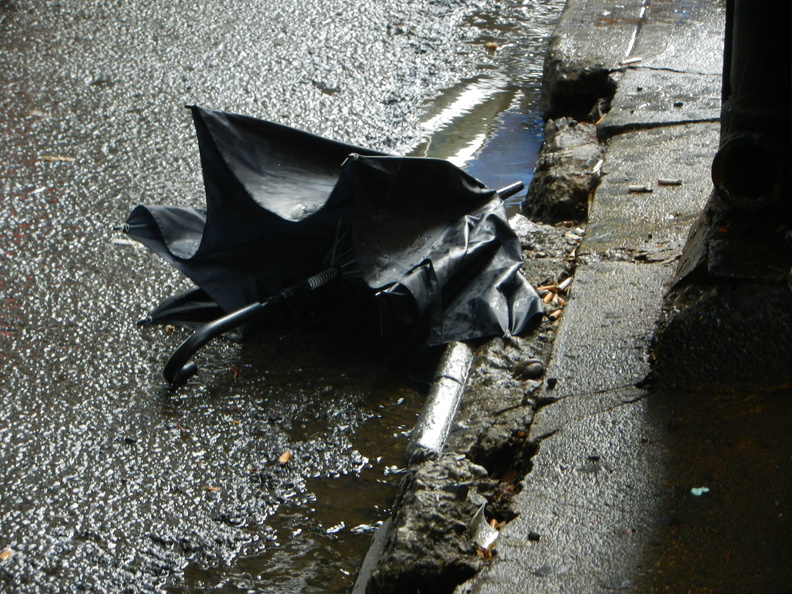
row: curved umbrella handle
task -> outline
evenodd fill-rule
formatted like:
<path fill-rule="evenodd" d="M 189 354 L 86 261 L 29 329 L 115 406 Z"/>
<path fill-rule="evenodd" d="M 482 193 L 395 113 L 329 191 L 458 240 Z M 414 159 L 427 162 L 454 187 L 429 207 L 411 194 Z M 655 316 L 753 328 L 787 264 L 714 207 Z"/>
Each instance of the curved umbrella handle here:
<path fill-rule="evenodd" d="M 163 375 L 168 382 L 174 385 L 181 385 L 197 372 L 197 365 L 190 360 L 200 348 L 214 338 L 253 319 L 262 313 L 266 306 L 282 302 L 288 299 L 316 289 L 340 276 L 340 269 L 334 266 L 288 287 L 261 303 L 254 303 L 220 318 L 203 326 L 181 344 L 169 359 L 164 368 Z"/>
<path fill-rule="evenodd" d="M 196 363 L 190 360 L 200 348 L 214 338 L 260 315 L 263 310 L 269 302 L 255 303 L 231 313 L 205 325 L 184 341 L 172 355 L 164 367 L 163 374 L 166 380 L 172 385 L 181 385 L 196 373 L 198 369 Z"/>

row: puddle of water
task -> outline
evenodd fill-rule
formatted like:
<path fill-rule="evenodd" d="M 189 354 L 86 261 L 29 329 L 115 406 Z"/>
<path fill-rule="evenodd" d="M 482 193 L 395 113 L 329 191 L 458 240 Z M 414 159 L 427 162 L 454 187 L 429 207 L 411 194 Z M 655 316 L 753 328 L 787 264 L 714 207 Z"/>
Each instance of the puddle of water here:
<path fill-rule="evenodd" d="M 521 180 L 527 188 L 533 178 L 534 169 L 543 137 L 543 125 L 539 108 L 539 92 L 541 87 L 542 61 L 546 42 L 564 2 L 529 3 L 525 1 L 512 1 L 475 15 L 470 21 L 481 33 L 471 43 L 471 47 L 479 51 L 486 74 L 463 82 L 435 100 L 428 108 L 423 124 L 426 136 L 411 150 L 410 155 L 445 159 L 463 168 L 492 188 L 501 188 Z M 518 213 L 525 195 L 523 191 L 506 201 L 507 213 Z"/>
<path fill-rule="evenodd" d="M 520 180 L 528 187 L 532 179 L 536 162 L 543 137 L 543 123 L 534 97 L 527 96 L 524 90 L 505 79 L 480 78 L 464 83 L 451 91 L 439 102 L 423 125 L 428 135 L 411 151 L 410 155 L 445 159 L 464 169 L 490 187 L 498 189 Z M 525 192 L 506 200 L 507 210 L 517 213 L 525 196 Z"/>
<path fill-rule="evenodd" d="M 543 123 L 537 109 L 529 111 L 524 105 L 528 102 L 524 100 L 499 115 L 499 127 L 483 148 L 475 160 L 466 166 L 467 171 L 490 187 L 502 188 L 516 181 L 522 181 L 528 187 L 533 178 L 534 170 L 543 137 Z M 525 191 L 505 201 L 507 212 L 511 214 L 518 212 L 525 197 Z"/>
<path fill-rule="evenodd" d="M 426 135 L 411 152 L 411 156 L 430 157 L 445 159 L 460 167 L 466 167 L 480 152 L 499 127 L 499 115 L 509 109 L 514 101 L 516 91 L 506 78 L 486 76 L 463 82 L 438 99 L 428 110 L 422 126 Z"/>
<path fill-rule="evenodd" d="M 378 525 L 388 516 L 398 481 L 409 432 L 423 400 L 416 391 L 377 363 L 362 361 L 330 336 L 294 337 L 286 342 L 262 338 L 238 350 L 232 364 L 240 376 L 235 379 L 227 372 L 230 362 L 222 362 L 219 369 L 206 366 L 204 375 L 213 378 L 201 400 L 221 400 L 231 389 L 259 396 L 254 404 L 236 403 L 241 410 L 235 417 L 251 427 L 244 447 L 252 507 L 268 508 L 268 515 L 240 515 L 248 532 L 258 541 L 253 553 L 240 555 L 230 563 L 207 568 L 205 560 L 187 565 L 179 582 L 166 589 L 173 594 L 209 590 L 213 592 L 296 592 L 343 591 L 352 585 Z M 287 450 L 292 455 L 286 464 L 277 463 L 278 456 Z M 218 342 L 208 346 L 218 350 L 229 347 Z M 227 446 L 223 441 L 216 441 L 215 451 Z M 217 360 L 216 353 L 206 353 L 205 358 Z M 260 370 L 262 360 L 268 361 L 267 370 Z"/>

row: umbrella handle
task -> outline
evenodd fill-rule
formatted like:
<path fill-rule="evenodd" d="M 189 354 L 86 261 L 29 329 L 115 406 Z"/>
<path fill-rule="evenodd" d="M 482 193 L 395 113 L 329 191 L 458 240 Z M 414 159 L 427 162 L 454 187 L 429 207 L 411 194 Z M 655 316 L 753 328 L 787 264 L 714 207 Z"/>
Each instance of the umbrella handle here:
<path fill-rule="evenodd" d="M 262 303 L 254 303 L 220 318 L 205 325 L 184 341 L 173 354 L 164 367 L 163 374 L 166 380 L 173 385 L 180 385 L 184 383 L 198 371 L 197 365 L 191 359 L 199 349 L 214 338 L 259 316 L 268 305 L 279 303 L 295 296 L 314 290 L 339 277 L 341 273 L 337 267 L 331 267 L 319 273 L 288 287 Z"/>
<path fill-rule="evenodd" d="M 163 374 L 165 378 L 170 384 L 179 385 L 184 383 L 198 371 L 197 364 L 190 360 L 200 348 L 216 337 L 260 315 L 263 310 L 269 302 L 251 304 L 205 325 L 184 341 L 172 355 L 164 367 Z"/>

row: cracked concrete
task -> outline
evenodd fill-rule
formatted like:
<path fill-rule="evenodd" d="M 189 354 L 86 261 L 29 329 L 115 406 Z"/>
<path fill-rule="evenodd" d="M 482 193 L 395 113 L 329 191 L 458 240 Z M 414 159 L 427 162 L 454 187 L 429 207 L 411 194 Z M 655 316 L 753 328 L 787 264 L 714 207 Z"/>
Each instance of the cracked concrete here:
<path fill-rule="evenodd" d="M 560 399 L 573 395 L 601 392 L 621 385 L 638 383 L 650 373 L 648 354 L 653 334 L 654 322 L 653 313 L 661 311 L 663 285 L 673 272 L 671 265 L 661 266 L 661 275 L 653 268 L 625 262 L 597 262 L 577 268 L 568 301 L 546 377 L 556 379 L 555 388 L 544 387 L 543 397 Z"/>
<path fill-rule="evenodd" d="M 658 449 L 646 445 L 659 437 L 656 428 L 648 427 L 645 421 L 647 403 L 642 399 L 565 419 L 562 428 L 541 441 L 538 454 L 534 458 L 534 468 L 516 502 L 522 515 L 504 528 L 498 547 L 498 560 L 487 573 L 485 579 L 467 585 L 462 592 L 541 592 L 590 592 L 617 582 L 626 584 L 631 578 L 630 570 L 641 561 L 640 531 L 649 526 L 656 512 L 656 503 L 651 496 L 662 476 L 642 471 L 645 467 L 657 465 L 661 460 Z M 566 406 L 566 402 L 546 407 Z"/>

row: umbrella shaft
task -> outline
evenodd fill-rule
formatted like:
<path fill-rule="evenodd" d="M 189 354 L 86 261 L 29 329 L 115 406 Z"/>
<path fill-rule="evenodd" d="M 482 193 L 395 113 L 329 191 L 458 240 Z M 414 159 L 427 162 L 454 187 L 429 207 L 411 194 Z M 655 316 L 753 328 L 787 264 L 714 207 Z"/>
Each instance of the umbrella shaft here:
<path fill-rule="evenodd" d="M 339 269 L 334 267 L 325 270 L 307 279 L 307 283 L 312 291 L 313 290 L 337 278 L 340 274 Z"/>

